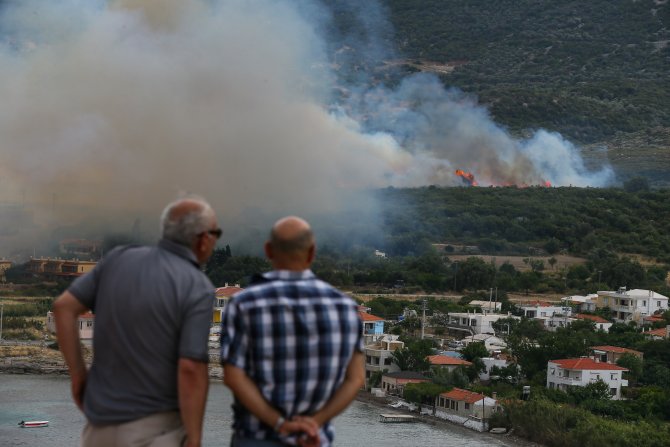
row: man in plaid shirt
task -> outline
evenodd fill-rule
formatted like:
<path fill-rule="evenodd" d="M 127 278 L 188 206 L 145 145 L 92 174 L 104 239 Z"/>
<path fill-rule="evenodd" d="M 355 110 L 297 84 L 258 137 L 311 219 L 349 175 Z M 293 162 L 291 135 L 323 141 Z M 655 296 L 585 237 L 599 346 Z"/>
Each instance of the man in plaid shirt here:
<path fill-rule="evenodd" d="M 348 296 L 315 277 L 310 268 L 315 256 L 315 242 L 309 223 L 297 217 L 286 217 L 275 223 L 264 250 L 274 270 L 263 275 L 255 284 L 234 296 L 224 310 L 221 338 L 221 359 L 224 369 L 224 382 L 235 394 L 233 447 L 279 446 L 283 445 L 330 446 L 334 437 L 329 421 L 348 406 L 365 382 L 362 337 L 362 324 L 357 312 L 357 304 Z"/>

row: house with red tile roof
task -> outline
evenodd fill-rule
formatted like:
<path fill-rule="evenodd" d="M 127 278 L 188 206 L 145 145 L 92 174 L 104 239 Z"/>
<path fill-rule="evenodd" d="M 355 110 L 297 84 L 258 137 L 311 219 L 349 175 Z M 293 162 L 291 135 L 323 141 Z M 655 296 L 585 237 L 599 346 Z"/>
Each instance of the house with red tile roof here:
<path fill-rule="evenodd" d="M 613 323 L 612 322 L 601 317 L 597 315 L 579 313 L 574 315 L 573 314 L 573 318 L 579 320 L 586 320 L 594 322 L 596 330 L 601 330 L 605 332 L 609 332 L 609 330 Z"/>
<path fill-rule="evenodd" d="M 451 372 L 459 367 L 467 367 L 472 365 L 472 363 L 468 361 L 450 356 L 444 355 L 433 355 L 426 358 L 430 364 L 430 367 L 434 369 L 446 369 Z"/>
<path fill-rule="evenodd" d="M 398 371 L 394 372 L 384 373 L 381 382 L 381 386 L 385 393 L 390 394 L 398 395 L 402 396 L 405 386 L 411 383 L 421 383 L 430 382 L 430 379 L 420 373 L 412 371 Z"/>
<path fill-rule="evenodd" d="M 375 316 L 366 312 L 359 311 L 358 313 L 363 323 L 363 334 L 367 336 L 370 335 L 374 336 L 376 335 L 378 336 L 384 334 L 384 324 L 385 320 L 383 318 Z"/>
<path fill-rule="evenodd" d="M 481 419 L 487 419 L 491 414 L 497 410 L 497 403 L 496 399 L 488 397 L 483 394 L 458 388 L 454 388 L 450 391 L 442 393 L 438 396 L 436 403 L 436 416 L 441 417 L 445 415 L 456 415 L 468 418 L 473 417 Z"/>
<path fill-rule="evenodd" d="M 225 282 L 225 286 L 215 289 L 215 299 L 212 323 L 221 323 L 221 319 L 224 307 L 233 295 L 244 290 L 239 284 L 231 285 Z"/>
<path fill-rule="evenodd" d="M 607 384 L 611 398 L 616 400 L 621 399 L 621 388 L 628 385 L 628 381 L 623 378 L 623 372 L 629 370 L 610 363 L 602 362 L 596 359 L 585 357 L 578 358 L 553 360 L 548 362 L 547 371 L 547 388 L 565 391 L 571 387 L 577 386 L 584 387 L 589 384 L 601 381 Z"/>
<path fill-rule="evenodd" d="M 665 328 L 661 328 L 647 331 L 643 332 L 643 334 L 646 338 L 654 340 L 661 340 L 670 338 L 670 326 L 666 326 Z"/>
<path fill-rule="evenodd" d="M 590 348 L 593 359 L 598 359 L 602 362 L 616 364 L 619 359 L 626 353 L 634 355 L 641 360 L 643 359 L 643 353 L 635 350 L 621 347 L 605 345 L 603 346 L 594 346 Z"/>

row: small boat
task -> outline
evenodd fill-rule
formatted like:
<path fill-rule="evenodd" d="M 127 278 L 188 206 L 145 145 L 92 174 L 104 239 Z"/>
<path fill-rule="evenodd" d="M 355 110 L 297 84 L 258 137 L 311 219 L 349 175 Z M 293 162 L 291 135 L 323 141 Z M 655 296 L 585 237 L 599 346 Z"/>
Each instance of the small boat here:
<path fill-rule="evenodd" d="M 489 430 L 490 433 L 495 434 L 503 434 L 507 432 L 507 428 L 503 427 L 494 427 Z"/>
<path fill-rule="evenodd" d="M 19 426 L 23 428 L 30 428 L 47 427 L 49 423 L 49 421 L 22 421 L 18 423 Z"/>

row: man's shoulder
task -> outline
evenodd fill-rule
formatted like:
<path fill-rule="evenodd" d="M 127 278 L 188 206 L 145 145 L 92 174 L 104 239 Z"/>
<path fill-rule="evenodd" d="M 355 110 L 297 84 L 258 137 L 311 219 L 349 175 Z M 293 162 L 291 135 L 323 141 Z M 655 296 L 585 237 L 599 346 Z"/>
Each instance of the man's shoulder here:
<path fill-rule="evenodd" d="M 236 302 L 245 302 L 275 298 L 286 298 L 290 299 L 311 298 L 321 298 L 333 300 L 349 305 L 356 306 L 356 302 L 348 295 L 336 287 L 326 282 L 315 277 L 306 278 L 297 280 L 290 280 L 263 276 L 261 281 L 252 282 L 249 286 L 242 291 L 237 293 L 233 298 Z"/>

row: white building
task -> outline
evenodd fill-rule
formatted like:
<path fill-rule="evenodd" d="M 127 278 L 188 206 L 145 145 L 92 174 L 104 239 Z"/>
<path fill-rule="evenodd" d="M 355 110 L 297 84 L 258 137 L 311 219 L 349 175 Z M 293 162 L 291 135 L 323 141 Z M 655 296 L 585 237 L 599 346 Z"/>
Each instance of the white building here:
<path fill-rule="evenodd" d="M 577 386 L 582 387 L 600 380 L 604 382 L 608 385 L 611 398 L 616 400 L 621 399 L 621 388 L 628 385 L 628 381 L 623 378 L 622 373 L 628 369 L 609 363 L 605 363 L 589 358 L 577 358 L 571 359 L 552 360 L 548 362 L 547 373 L 547 388 L 565 391 L 570 387 Z"/>
<path fill-rule="evenodd" d="M 397 335 L 383 334 L 376 339 L 373 343 L 367 344 L 364 349 L 365 359 L 366 380 L 370 379 L 373 373 L 378 371 L 395 372 L 400 371 L 399 367 L 393 362 L 393 352 L 397 349 L 402 349 L 405 343 L 399 340 Z"/>
<path fill-rule="evenodd" d="M 494 313 L 500 312 L 502 308 L 502 302 L 496 302 L 480 300 L 473 300 L 468 303 L 469 306 L 476 307 L 480 308 L 483 312 Z"/>
<path fill-rule="evenodd" d="M 83 314 L 79 315 L 77 323 L 77 327 L 79 331 L 79 338 L 83 340 L 86 339 L 92 339 L 94 330 L 94 315 L 90 311 Z M 47 329 L 50 333 L 55 334 L 56 332 L 55 316 L 50 310 L 47 314 L 47 319 L 46 323 Z"/>
<path fill-rule="evenodd" d="M 597 294 L 590 294 L 585 296 L 577 295 L 567 296 L 560 299 L 563 301 L 565 306 L 576 306 L 580 312 L 593 312 L 596 308 L 598 296 Z"/>
<path fill-rule="evenodd" d="M 520 308 L 524 313 L 524 317 L 542 319 L 552 317 L 556 315 L 565 316 L 570 316 L 573 310 L 568 306 L 560 305 L 556 305 L 540 302 L 533 303 L 535 304 L 520 306 Z"/>
<path fill-rule="evenodd" d="M 495 334 L 493 323 L 501 319 L 512 318 L 519 319 L 519 317 L 512 316 L 511 314 L 497 314 L 453 312 L 448 314 L 448 329 L 464 332 L 466 336 L 486 333 L 489 334 Z"/>
<path fill-rule="evenodd" d="M 613 323 L 601 317 L 596 315 L 586 314 L 575 314 L 572 319 L 579 320 L 587 320 L 593 322 L 596 330 L 600 330 L 604 332 L 608 332 Z"/>
<path fill-rule="evenodd" d="M 479 379 L 482 381 L 487 381 L 491 379 L 492 367 L 505 368 L 509 366 L 513 363 L 506 356 L 502 355 L 503 356 L 487 357 L 481 359 L 485 366 L 484 370 L 479 372 Z"/>
<path fill-rule="evenodd" d="M 475 343 L 479 342 L 484 344 L 485 347 L 489 353 L 498 353 L 507 347 L 506 342 L 500 338 L 490 334 L 487 333 L 483 334 L 478 334 L 465 337 L 462 341 L 465 346 L 471 343 Z"/>
<path fill-rule="evenodd" d="M 668 310 L 668 297 L 649 290 L 639 289 L 635 289 L 627 291 L 625 287 L 621 287 L 618 291 L 598 291 L 598 308 L 609 307 L 612 312 L 612 317 L 616 322 L 625 323 L 632 321 L 638 324 L 642 324 L 644 317 L 650 316 L 657 312 L 663 312 Z"/>
<path fill-rule="evenodd" d="M 559 315 L 555 315 L 550 318 L 543 320 L 546 329 L 550 331 L 554 332 L 559 328 L 568 326 L 574 322 L 580 320 L 586 320 L 593 321 L 596 330 L 601 330 L 605 332 L 608 332 L 613 323 L 599 316 L 587 314 L 575 314 L 570 317 Z"/>

